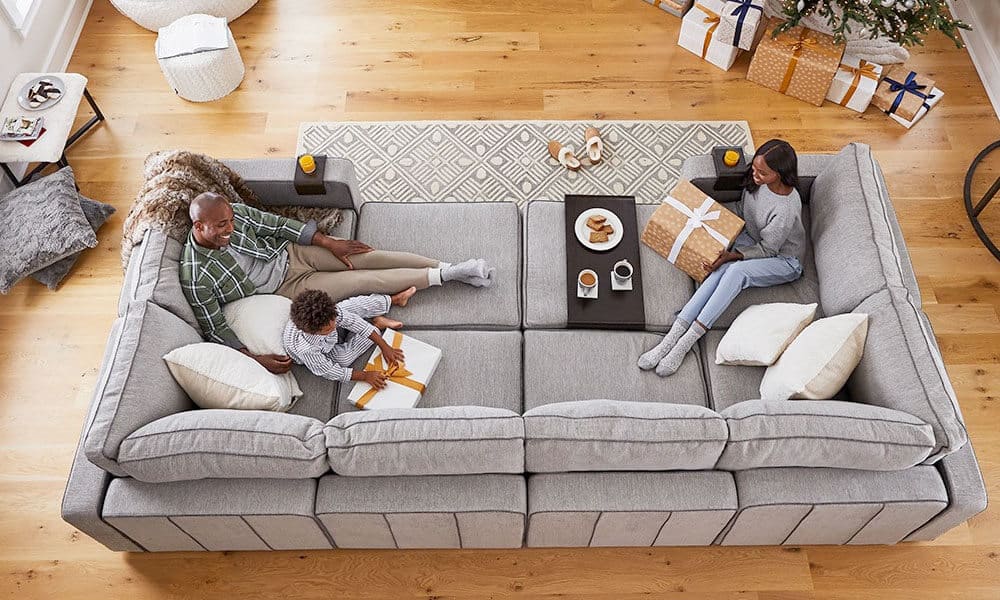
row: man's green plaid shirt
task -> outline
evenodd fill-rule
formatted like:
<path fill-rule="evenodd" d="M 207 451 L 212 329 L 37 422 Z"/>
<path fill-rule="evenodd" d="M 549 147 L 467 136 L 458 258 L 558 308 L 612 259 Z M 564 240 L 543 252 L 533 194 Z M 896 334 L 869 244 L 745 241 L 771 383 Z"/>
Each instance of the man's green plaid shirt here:
<path fill-rule="evenodd" d="M 222 310 L 221 305 L 255 294 L 256 288 L 230 254 L 222 249 L 208 249 L 196 244 L 192 230 L 183 249 L 180 266 L 180 281 L 183 292 L 193 310 L 206 339 L 239 349 L 244 346 L 228 325 Z M 232 204 L 234 228 L 230 241 L 231 247 L 237 252 L 267 261 L 274 260 L 290 242 L 309 246 L 317 229 L 314 221 L 304 223 L 255 209 L 243 204 Z"/>

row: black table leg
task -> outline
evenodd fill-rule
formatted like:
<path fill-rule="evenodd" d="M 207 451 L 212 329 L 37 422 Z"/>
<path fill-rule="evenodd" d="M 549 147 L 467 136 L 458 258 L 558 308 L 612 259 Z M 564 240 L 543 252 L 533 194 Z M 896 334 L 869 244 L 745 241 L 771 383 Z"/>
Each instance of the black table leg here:
<path fill-rule="evenodd" d="M 0 166 L 3 170 L 6 175 L 14 185 L 16 187 L 20 187 L 23 183 L 23 181 L 18 180 L 6 163 L 0 163 Z"/>
<path fill-rule="evenodd" d="M 968 216 L 975 231 L 982 242 L 998 261 L 1000 258 L 1000 249 L 993 242 L 979 220 L 979 216 L 1000 190 L 1000 177 L 998 177 L 986 193 L 974 207 L 973 205 L 971 191 L 975 170 L 984 158 L 994 150 L 1000 147 L 1000 141 L 995 141 L 978 154 L 970 166 L 965 179 L 964 190 L 964 199 Z"/>
<path fill-rule="evenodd" d="M 99 122 L 103 121 L 106 119 L 86 87 L 83 93 L 85 98 L 93 111 L 96 114 L 68 138 L 65 145 L 67 149 L 83 135 Z"/>

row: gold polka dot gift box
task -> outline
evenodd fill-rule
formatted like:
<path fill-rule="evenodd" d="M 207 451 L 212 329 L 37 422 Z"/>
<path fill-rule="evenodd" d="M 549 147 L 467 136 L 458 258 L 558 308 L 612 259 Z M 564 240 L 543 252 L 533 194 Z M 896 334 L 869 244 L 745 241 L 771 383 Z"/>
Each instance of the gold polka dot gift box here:
<path fill-rule="evenodd" d="M 845 45 L 836 43 L 832 37 L 800 26 L 794 27 L 773 38 L 773 30 L 783 22 L 779 19 L 773 18 L 768 21 L 766 31 L 752 58 L 747 76 L 748 80 L 818 106 L 825 100 L 834 77 L 840 65 Z"/>
<path fill-rule="evenodd" d="M 744 226 L 744 220 L 726 209 L 687 180 L 680 180 L 655 211 L 646 225 L 641 236 L 641 241 L 698 282 L 703 281 L 708 274 L 704 268 L 704 263 L 712 263 L 722 250 L 729 248 Z"/>
<path fill-rule="evenodd" d="M 721 0 L 698 0 L 683 18 L 678 40 L 678 45 L 723 70 L 729 70 L 740 53 L 740 49 L 720 40 L 717 34 L 725 1 Z"/>

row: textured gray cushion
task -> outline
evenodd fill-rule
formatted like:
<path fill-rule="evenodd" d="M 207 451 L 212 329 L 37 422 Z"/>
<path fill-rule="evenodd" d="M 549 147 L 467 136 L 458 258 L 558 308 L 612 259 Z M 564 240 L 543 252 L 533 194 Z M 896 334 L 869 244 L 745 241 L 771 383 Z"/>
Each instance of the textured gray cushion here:
<path fill-rule="evenodd" d="M 414 338 L 441 349 L 443 355 L 417 407 L 428 408 L 451 406 L 479 406 L 506 409 L 520 414 L 522 410 L 522 370 L 521 366 L 522 336 L 518 331 L 442 331 L 420 330 L 408 333 Z M 355 385 L 354 381 L 340 384 L 338 414 L 358 411 L 346 398 Z M 373 351 L 363 354 L 354 365 L 354 369 L 362 369 Z"/>
<path fill-rule="evenodd" d="M 931 540 L 948 531 L 986 510 L 988 501 L 984 478 L 970 441 L 959 450 L 946 456 L 935 465 L 947 483 L 949 502 L 947 508 L 922 527 L 909 535 L 905 541 L 922 541 Z"/>
<path fill-rule="evenodd" d="M 663 335 L 653 333 L 577 330 L 545 331 L 530 330 L 525 332 L 524 361 L 525 365 L 524 408 L 528 410 L 551 403 L 598 399 L 625 401 L 688 404 L 707 406 L 707 396 L 696 350 L 688 354 L 676 374 L 663 379 L 651 371 L 641 371 L 636 364 L 639 355 L 657 344 Z"/>
<path fill-rule="evenodd" d="M 693 470 L 712 469 L 724 449 L 728 436 L 725 422 L 718 413 L 702 406 L 662 403 L 586 400 L 545 405 L 524 413 L 526 472 L 541 472 L 644 470 Z"/>
<path fill-rule="evenodd" d="M 470 406 L 435 408 L 391 409 L 345 413 L 329 421 L 324 428 L 331 467 L 339 475 L 358 476 L 506 473 L 522 473 L 524 465 L 523 439 L 524 429 L 521 416 L 509 410 Z"/>
<path fill-rule="evenodd" d="M 118 457 L 118 465 L 135 479 L 148 482 L 165 482 L 212 478 L 275 478 L 292 479 L 317 477 L 328 471 L 322 422 L 308 417 L 263 411 L 210 409 L 187 411 L 166 416 L 138 429 L 122 442 Z"/>
<path fill-rule="evenodd" d="M 143 243 L 133 250 L 127 267 L 119 302 L 119 315 L 123 315 L 127 307 L 134 302 L 150 301 L 172 313 L 196 330 L 200 332 L 200 327 L 192 309 L 181 289 L 179 279 L 179 263 L 182 247 L 180 243 L 170 238 L 161 230 L 150 229 L 145 233 Z"/>
<path fill-rule="evenodd" d="M 105 361 L 94 396 L 99 405 L 87 430 L 86 455 L 95 464 L 116 475 L 126 474 L 116 463 L 121 442 L 130 434 L 141 427 L 165 416 L 194 408 L 194 405 L 171 375 L 161 356 L 178 347 L 202 341 L 200 334 L 169 312 L 153 304 L 143 302 L 130 305 L 126 311 L 121 329 L 113 332 L 108 344 L 113 350 Z"/>
<path fill-rule="evenodd" d="M 934 439 L 930 426 L 915 417 L 899 411 L 857 403 L 822 400 L 770 401 L 752 400 L 733 405 L 721 412 L 729 427 L 729 440 L 716 468 L 734 471 L 766 467 L 829 467 L 878 471 L 902 470 L 918 464 L 925 459 L 934 446 Z"/>
<path fill-rule="evenodd" d="M 531 328 L 564 328 L 567 324 L 565 215 L 563 202 L 538 201 L 529 203 L 525 209 L 525 276 L 524 280 L 525 326 Z M 640 244 L 640 262 L 642 270 L 646 326 L 649 330 L 667 330 L 677 314 L 695 290 L 693 280 L 645 245 Z M 636 214 L 638 227 L 641 232 L 657 206 L 639 205 Z"/>
<path fill-rule="evenodd" d="M 935 342 L 933 332 L 916 304 L 916 300 L 901 288 L 893 288 L 879 292 L 862 302 L 854 312 L 869 314 L 868 334 L 862 359 L 846 384 L 853 400 L 894 409 L 914 415 L 933 427 L 937 445 L 927 462 L 931 464 L 943 456 L 960 448 L 966 443 L 968 436 L 956 397 Z"/>
<path fill-rule="evenodd" d="M 77 253 L 66 257 L 44 268 L 32 273 L 32 278 L 45 285 L 51 290 L 56 290 L 66 276 L 76 263 L 81 253 Z M 80 195 L 80 205 L 85 217 L 92 228 L 95 234 L 115 210 L 113 206 L 87 198 Z"/>
<path fill-rule="evenodd" d="M 314 375 L 304 365 L 292 365 L 292 372 L 302 391 L 303 395 L 293 403 L 288 413 L 311 417 L 324 423 L 337 414 L 336 405 L 341 385 L 339 383 Z"/>
<path fill-rule="evenodd" d="M 413 302 L 402 308 L 394 308 L 393 316 L 403 321 L 410 328 L 518 329 L 521 321 L 520 308 L 520 219 L 516 205 L 505 202 L 461 203 L 388 203 L 374 202 L 365 204 L 360 212 L 357 239 L 379 249 L 411 252 L 431 258 L 454 263 L 470 258 L 485 258 L 496 271 L 493 285 L 488 288 L 476 288 L 459 283 L 451 283 L 421 291 Z"/>
<path fill-rule="evenodd" d="M 65 167 L 55 173 L 16 189 L 0 198 L 0 223 L 4 224 L 5 234 L 0 237 L 0 293 L 7 294 L 12 286 L 29 274 L 53 264 L 67 257 L 97 245 L 97 238 L 82 209 L 72 169 Z"/>

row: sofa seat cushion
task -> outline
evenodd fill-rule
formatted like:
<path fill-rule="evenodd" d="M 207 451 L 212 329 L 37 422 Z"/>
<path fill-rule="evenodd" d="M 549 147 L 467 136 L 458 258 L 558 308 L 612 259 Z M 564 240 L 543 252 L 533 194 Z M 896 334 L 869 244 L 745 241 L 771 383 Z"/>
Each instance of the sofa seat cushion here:
<path fill-rule="evenodd" d="M 879 471 L 901 470 L 917 465 L 926 458 L 934 447 L 934 437 L 930 426 L 914 416 L 898 411 L 859 403 L 823 400 L 811 401 L 774 401 L 752 400 L 733 405 L 721 412 L 728 425 L 729 439 L 716 468 L 733 471 L 770 467 L 825 467 Z"/>
<path fill-rule="evenodd" d="M 630 471 L 707 470 L 713 468 L 726 445 L 728 434 L 725 422 L 719 414 L 702 406 L 680 404 L 599 400 L 585 400 L 544 405 L 524 413 L 526 472 L 610 471 Z"/>
<path fill-rule="evenodd" d="M 536 201 L 528 204 L 525 210 L 525 243 L 524 312 L 525 326 L 529 328 L 563 328 L 567 325 L 565 217 L 565 208 L 562 202 Z M 678 312 L 694 291 L 694 281 L 645 245 L 640 244 L 640 267 L 642 272 L 646 327 L 651 330 L 667 330 Z M 637 205 L 637 223 L 640 232 L 655 210 L 656 205 Z"/>
<path fill-rule="evenodd" d="M 85 453 L 91 462 L 111 473 L 120 476 L 126 474 L 116 463 L 121 442 L 139 428 L 165 416 L 196 408 L 191 400 L 171 375 L 162 357 L 175 348 L 202 341 L 201 335 L 176 316 L 154 304 L 146 302 L 136 302 L 127 308 L 120 327 L 113 328 L 94 396 L 98 406 L 85 430 Z"/>
<path fill-rule="evenodd" d="M 657 376 L 653 371 L 641 371 L 637 365 L 638 357 L 661 341 L 663 335 L 653 333 L 584 330 L 530 330 L 525 332 L 524 365 L 524 409 L 529 410 L 552 403 L 597 399 L 619 401 L 668 403 L 707 406 L 707 396 L 697 350 L 688 353 L 675 375 L 665 378 Z"/>
<path fill-rule="evenodd" d="M 212 478 L 272 478 L 299 479 L 317 477 L 328 471 L 322 422 L 306 417 L 269 412 L 220 409 L 186 411 L 166 416 L 138 429 L 122 442 L 117 462 L 126 473 L 137 480 L 154 483 Z"/>
<path fill-rule="evenodd" d="M 969 439 L 955 393 L 947 374 L 929 322 L 911 295 L 901 288 L 892 288 L 873 295 L 858 306 L 854 312 L 869 314 L 868 334 L 862 358 L 846 384 L 854 400 L 901 411 L 914 415 L 932 426 L 936 440 L 935 448 L 926 462 L 935 462 L 943 456 L 960 449 Z"/>
<path fill-rule="evenodd" d="M 409 252 L 452 263 L 471 258 L 485 258 L 495 270 L 493 284 L 487 288 L 477 288 L 459 283 L 451 283 L 421 291 L 414 300 L 405 307 L 393 309 L 393 317 L 401 320 L 410 328 L 519 329 L 521 320 L 520 309 L 520 218 L 515 204 L 503 202 L 463 203 L 386 203 L 374 202 L 364 204 L 360 212 L 357 239 L 377 249 Z"/>
<path fill-rule="evenodd" d="M 522 473 L 524 466 L 524 429 L 521 415 L 509 410 L 471 406 L 455 406 L 436 408 L 386 409 L 346 413 L 331 419 L 324 428 L 330 464 L 337 474 L 349 476 L 435 475 L 501 473 Z"/>
<path fill-rule="evenodd" d="M 418 404 L 419 409 L 452 406 L 479 406 L 505 409 L 520 414 L 522 410 L 522 333 L 515 331 L 439 331 L 425 330 L 413 331 L 403 330 L 410 336 L 442 350 L 441 359 Z M 338 414 L 359 411 L 347 398 L 354 386 L 355 382 L 345 382 L 339 386 Z M 352 367 L 358 370 L 363 369 L 374 350 L 362 355 Z"/>
<path fill-rule="evenodd" d="M 179 263 L 183 245 L 169 237 L 162 230 L 150 229 L 144 235 L 142 244 L 132 250 L 126 270 L 118 305 L 119 315 L 124 315 L 127 308 L 131 303 L 149 301 L 165 309 L 178 317 L 200 333 L 200 327 L 193 311 L 182 291 L 179 280 Z"/>

